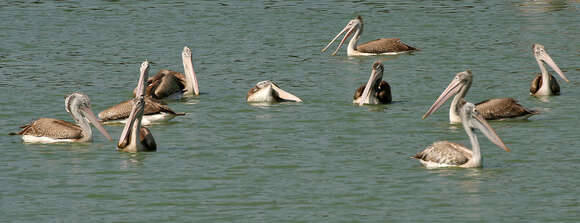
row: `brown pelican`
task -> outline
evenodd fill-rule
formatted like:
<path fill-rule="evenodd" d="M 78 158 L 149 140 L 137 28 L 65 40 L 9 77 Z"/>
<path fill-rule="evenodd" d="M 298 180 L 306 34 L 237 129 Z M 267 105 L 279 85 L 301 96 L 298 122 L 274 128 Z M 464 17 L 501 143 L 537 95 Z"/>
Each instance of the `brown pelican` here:
<path fill-rule="evenodd" d="M 156 150 L 156 144 L 154 139 L 149 130 L 141 125 L 142 118 L 146 105 L 144 94 L 145 94 L 144 81 L 148 74 L 149 68 L 149 63 L 146 61 L 141 64 L 140 75 L 135 98 L 133 99 L 133 103 L 131 111 L 117 145 L 118 149 L 127 152 L 154 151 Z"/>
<path fill-rule="evenodd" d="M 537 43 L 532 46 L 534 56 L 540 68 L 541 73 L 536 76 L 531 83 L 530 88 L 530 94 L 533 95 L 543 96 L 552 95 L 556 95 L 560 94 L 560 88 L 558 83 L 556 79 L 550 74 L 548 72 L 544 64 L 545 63 L 549 65 L 559 76 L 567 82 L 569 81 L 564 74 L 559 68 L 549 55 L 545 50 L 543 45 Z"/>
<path fill-rule="evenodd" d="M 254 103 L 265 103 L 286 102 L 302 102 L 302 100 L 296 96 L 281 89 L 274 82 L 267 80 L 259 82 L 253 87 L 249 90 L 246 96 L 247 102 Z"/>
<path fill-rule="evenodd" d="M 448 166 L 465 168 L 482 167 L 482 157 L 477 137 L 474 133 L 475 128 L 479 129 L 489 140 L 501 148 L 509 152 L 510 150 L 503 142 L 490 125 L 487 123 L 474 104 L 462 100 L 462 105 L 460 108 L 460 113 L 463 120 L 463 126 L 470 140 L 472 147 L 472 151 L 462 145 L 446 141 L 439 141 L 432 144 L 422 151 L 411 157 L 419 160 L 426 168 L 450 167 Z"/>
<path fill-rule="evenodd" d="M 387 82 L 382 80 L 383 73 L 384 69 L 383 65 L 379 62 L 375 62 L 372 67 L 372 71 L 368 81 L 366 85 L 362 85 L 355 91 L 353 103 L 356 103 L 360 105 L 367 104 L 384 104 L 392 102 L 391 94 L 391 90 L 389 85 Z"/>
<path fill-rule="evenodd" d="M 358 41 L 363 31 L 363 22 L 361 16 L 358 16 L 354 19 L 349 21 L 349 22 L 327 45 L 322 50 L 324 53 L 327 49 L 342 33 L 347 32 L 332 55 L 335 55 L 349 36 L 354 33 L 353 37 L 348 44 L 347 53 L 348 56 L 361 56 L 384 55 L 394 55 L 406 52 L 413 51 L 418 49 L 405 44 L 398 38 L 383 38 L 371 41 L 357 46 Z"/>
<path fill-rule="evenodd" d="M 148 125 L 154 123 L 162 122 L 170 120 L 177 116 L 185 115 L 185 113 L 177 113 L 175 112 L 167 106 L 163 104 L 163 102 L 155 99 L 149 96 L 145 96 L 145 107 L 142 120 L 142 125 Z M 133 103 L 133 100 L 127 100 L 104 110 L 98 114 L 99 119 L 105 124 L 114 123 L 125 123 L 131 111 Z"/>
<path fill-rule="evenodd" d="M 88 142 L 92 140 L 92 131 L 89 122 L 93 124 L 107 139 L 112 140 L 111 136 L 109 134 L 101 125 L 91 110 L 90 101 L 87 95 L 80 93 L 74 93 L 67 96 L 65 100 L 65 109 L 73 118 L 76 122 L 76 124 L 58 119 L 48 118 L 41 118 L 33 121 L 28 124 L 21 127 L 23 129 L 17 134 L 22 135 L 23 141 L 29 143 L 46 143 L 69 142 Z"/>
<path fill-rule="evenodd" d="M 434 112 L 448 100 L 451 96 L 455 95 L 450 107 L 449 114 L 450 123 L 460 123 L 462 119 L 460 117 L 459 113 L 460 107 L 459 107 L 461 100 L 463 100 L 472 83 L 473 76 L 470 70 L 466 70 L 457 74 L 448 86 L 423 116 L 424 119 Z M 476 103 L 477 108 L 486 120 L 498 120 L 518 118 L 524 119 L 539 113 L 538 111 L 528 109 L 518 104 L 516 100 L 512 98 L 495 98 Z"/>
<path fill-rule="evenodd" d="M 186 45 L 182 52 L 182 58 L 185 75 L 178 72 L 164 69 L 159 71 L 157 74 L 147 80 L 146 95 L 149 95 L 157 99 L 172 98 L 177 99 L 183 97 L 189 97 L 195 95 L 199 95 L 198 83 L 196 77 L 193 67 L 191 51 Z M 133 94 L 136 95 L 136 89 Z"/>

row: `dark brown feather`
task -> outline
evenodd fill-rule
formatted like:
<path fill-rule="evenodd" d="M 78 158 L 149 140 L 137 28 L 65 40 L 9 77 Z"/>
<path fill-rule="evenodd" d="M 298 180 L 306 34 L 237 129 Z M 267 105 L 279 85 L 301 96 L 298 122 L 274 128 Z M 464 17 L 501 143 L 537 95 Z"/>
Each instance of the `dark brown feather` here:
<path fill-rule="evenodd" d="M 383 104 L 389 103 L 392 101 L 391 90 L 390 85 L 385 81 L 381 81 L 380 85 L 379 83 L 379 88 L 374 96 L 378 98 L 379 102 Z M 361 96 L 364 90 L 366 84 L 362 84 L 355 92 L 353 98 L 355 100 Z"/>
<path fill-rule="evenodd" d="M 49 118 L 41 118 L 31 122 L 27 125 L 21 126 L 22 130 L 17 134 L 24 135 L 28 135 L 40 137 L 48 137 L 58 139 L 79 139 L 83 137 L 81 128 L 73 123 L 57 119 Z"/>
<path fill-rule="evenodd" d="M 146 149 L 146 151 L 156 151 L 156 143 L 152 135 L 149 130 L 145 127 L 141 127 L 140 132 L 140 140 L 142 144 Z"/>
<path fill-rule="evenodd" d="M 476 104 L 476 108 L 482 115 L 485 119 L 489 120 L 493 120 L 519 117 L 532 115 L 539 114 L 539 112 L 535 110 L 528 109 L 518 103 L 515 99 L 511 98 L 495 98 L 480 102 Z"/>
<path fill-rule="evenodd" d="M 398 38 L 383 38 L 364 43 L 357 46 L 356 50 L 365 53 L 379 54 L 393 52 L 402 52 L 409 51 L 418 50 L 418 49 L 408 45 L 404 43 Z"/>
<path fill-rule="evenodd" d="M 151 77 L 147 80 L 146 95 L 152 96 L 154 98 L 158 99 L 162 99 L 171 95 L 178 92 L 182 91 L 185 87 L 186 80 L 185 75 L 179 72 L 168 70 L 162 69 L 155 75 Z M 133 96 L 135 96 L 135 89 L 133 92 Z"/>
<path fill-rule="evenodd" d="M 540 88 L 542 85 L 542 81 L 541 74 L 537 74 L 536 76 L 531 83 L 530 88 L 530 90 L 531 94 L 535 94 Z M 560 94 L 560 87 L 556 79 L 551 74 L 547 74 L 549 75 L 549 80 L 551 83 L 551 89 L 550 89 L 554 95 Z"/>
<path fill-rule="evenodd" d="M 118 104 L 104 110 L 97 115 L 101 121 L 107 121 L 125 119 L 129 117 L 132 107 L 133 103 L 131 99 L 122 102 Z M 163 113 L 167 113 L 177 115 L 181 115 L 171 109 L 160 101 L 153 98 L 149 96 L 145 97 L 145 104 L 144 115 L 150 115 Z"/>

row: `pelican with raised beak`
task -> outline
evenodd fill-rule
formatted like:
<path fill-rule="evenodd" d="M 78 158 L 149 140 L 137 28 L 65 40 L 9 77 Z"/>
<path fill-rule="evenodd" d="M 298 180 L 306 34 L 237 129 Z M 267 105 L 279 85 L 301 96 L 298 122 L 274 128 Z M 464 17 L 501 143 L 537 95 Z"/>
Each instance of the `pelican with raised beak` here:
<path fill-rule="evenodd" d="M 355 91 L 353 103 L 361 105 L 366 104 L 383 104 L 390 103 L 392 100 L 390 85 L 385 81 L 382 80 L 384 68 L 380 62 L 375 62 L 372 67 L 372 71 L 368 81 L 366 85 L 362 85 Z"/>
<path fill-rule="evenodd" d="M 264 81 L 260 81 L 253 87 L 249 90 L 246 96 L 246 101 L 250 103 L 267 103 L 288 102 L 302 102 L 302 100 L 296 96 L 290 93 L 283 90 L 277 85 L 273 82 L 269 80 Z"/>
<path fill-rule="evenodd" d="M 546 51 L 543 45 L 536 43 L 532 47 L 535 58 L 540 68 L 541 73 L 536 76 L 531 83 L 530 88 L 530 94 L 537 96 L 543 96 L 556 95 L 560 94 L 560 88 L 557 80 L 550 74 L 548 72 L 544 64 L 545 63 L 549 65 L 559 76 L 567 82 L 569 81 L 564 74 L 559 68 Z"/>
<path fill-rule="evenodd" d="M 22 136 L 23 141 L 29 143 L 48 143 L 71 142 L 87 142 L 92 141 L 92 131 L 89 123 L 92 123 L 105 137 L 111 141 L 112 139 L 108 132 L 103 127 L 95 116 L 91 109 L 90 101 L 87 95 L 80 93 L 72 93 L 65 98 L 65 110 L 72 116 L 76 123 L 77 124 L 57 119 L 49 118 L 41 118 L 33 121 L 28 124 L 21 127 L 23 129 L 17 134 Z"/>
<path fill-rule="evenodd" d="M 182 58 L 185 74 L 178 72 L 164 69 L 159 71 L 157 74 L 147 80 L 147 85 L 145 94 L 157 99 L 166 99 L 164 98 L 178 99 L 184 97 L 198 96 L 199 94 L 198 82 L 193 68 L 192 55 L 191 51 L 186 45 L 182 52 Z M 136 88 L 134 91 L 134 95 L 138 94 Z"/>
<path fill-rule="evenodd" d="M 133 100 L 132 108 L 117 145 L 118 149 L 127 152 L 156 151 L 156 143 L 151 133 L 147 128 L 143 127 L 141 123 L 144 111 L 146 106 L 144 81 L 147 77 L 149 69 L 149 63 L 146 61 L 141 64 L 140 75 L 135 97 Z"/>
<path fill-rule="evenodd" d="M 347 38 L 354 34 L 348 45 L 347 52 L 347 56 L 362 56 L 385 55 L 395 55 L 407 52 L 418 50 L 417 48 L 408 45 L 404 43 L 398 38 L 384 38 L 378 39 L 358 45 L 358 41 L 363 31 L 363 21 L 361 16 L 358 16 L 354 19 L 350 20 L 348 24 L 327 44 L 328 45 L 321 50 L 324 52 L 328 49 L 333 42 L 337 40 L 339 36 L 346 32 L 346 33 L 336 49 L 332 54 L 334 56 L 345 42 Z"/>
<path fill-rule="evenodd" d="M 473 79 L 473 75 L 470 69 L 456 74 L 456 75 L 448 86 L 423 116 L 422 118 L 425 119 L 439 108 L 450 98 L 455 95 L 449 110 L 449 115 L 450 123 L 460 123 L 462 120 L 460 116 L 460 104 L 471 86 Z M 483 101 L 476 104 L 477 109 L 486 120 L 522 119 L 525 119 L 540 112 L 526 108 L 521 105 L 513 98 L 494 98 Z"/>
<path fill-rule="evenodd" d="M 509 152 L 510 150 L 503 142 L 491 126 L 487 122 L 477 109 L 474 104 L 461 100 L 460 113 L 463 120 L 462 124 L 470 140 L 472 146 L 471 150 L 464 146 L 459 144 L 447 141 L 437 141 L 422 151 L 411 157 L 412 158 L 417 159 L 427 168 L 452 167 L 471 168 L 482 167 L 482 157 L 477 137 L 474 133 L 474 129 L 479 129 L 490 141 L 506 151 Z"/>

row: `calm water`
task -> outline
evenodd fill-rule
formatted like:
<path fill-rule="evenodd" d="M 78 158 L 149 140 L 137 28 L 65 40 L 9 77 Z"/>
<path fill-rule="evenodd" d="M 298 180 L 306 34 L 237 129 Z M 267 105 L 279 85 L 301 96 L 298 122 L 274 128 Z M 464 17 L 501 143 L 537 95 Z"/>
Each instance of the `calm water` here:
<path fill-rule="evenodd" d="M 579 96 L 580 92 L 580 3 L 561 1 L 554 3 L 530 2 L 417 2 L 409 1 L 369 2 L 319 1 L 308 3 L 288 1 L 168 3 L 164 1 L 89 1 L 83 2 L 53 1 L 0 3 L 0 106 L 0 222 L 331 222 L 470 222 L 474 221 L 533 222 L 580 222 Z M 29 121 L 42 116 L 72 120 L 64 110 L 64 96 L 77 90 L 90 95 L 95 113 L 130 97 L 130 90 L 135 87 L 140 62 L 146 59 L 153 62 L 152 73 L 162 68 L 182 70 L 180 51 L 184 45 L 191 46 L 202 95 L 193 99 L 168 103 L 175 111 L 189 113 L 166 124 L 150 127 L 160 148 L 154 153 L 127 154 L 115 151 L 115 146 L 96 131 L 93 144 L 24 145 L 19 137 L 6 135 Z M 469 68 L 474 72 L 475 81 L 467 97 L 472 103 L 493 97 L 515 97 L 524 105 L 543 112 L 527 121 L 490 123 L 513 152 L 507 153 L 480 136 L 485 161 L 484 168 L 427 170 L 409 157 L 436 140 L 445 140 L 470 144 L 462 128 L 448 125 L 447 105 L 426 120 L 420 120 L 423 114 L 455 74 Z M 336 57 L 320 53 L 320 49 L 355 15 L 362 15 L 366 24 L 362 41 L 383 37 L 397 37 L 423 50 L 414 54 L 389 57 L 348 58 L 344 47 Z M 529 83 L 539 70 L 531 52 L 531 44 L 542 43 L 571 81 L 566 83 L 559 79 L 563 94 L 542 100 L 528 95 Z M 368 79 L 372 62 L 378 59 L 385 65 L 385 78 L 392 86 L 394 104 L 379 106 L 352 106 L 353 90 Z M 274 79 L 280 86 L 302 98 L 304 103 L 256 107 L 245 103 L 244 95 L 257 81 Z M 106 126 L 107 130 L 117 139 L 123 126 Z"/>

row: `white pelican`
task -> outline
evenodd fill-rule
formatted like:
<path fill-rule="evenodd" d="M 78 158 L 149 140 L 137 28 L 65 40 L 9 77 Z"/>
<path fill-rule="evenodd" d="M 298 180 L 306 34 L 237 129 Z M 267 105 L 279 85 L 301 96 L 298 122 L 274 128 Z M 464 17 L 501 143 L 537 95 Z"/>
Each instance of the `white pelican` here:
<path fill-rule="evenodd" d="M 394 55 L 412 51 L 419 50 L 404 43 L 398 38 L 384 38 L 378 39 L 358 45 L 357 44 L 360 37 L 363 31 L 363 21 L 361 16 L 358 16 L 354 19 L 349 21 L 349 22 L 327 45 L 322 50 L 324 53 L 328 48 L 342 33 L 347 32 L 332 55 L 335 55 L 349 36 L 354 33 L 353 37 L 348 44 L 347 53 L 348 56 L 362 56 L 385 55 Z"/>
<path fill-rule="evenodd" d="M 548 72 L 544 64 L 545 63 L 549 65 L 559 76 L 567 82 L 569 81 L 564 74 L 559 68 L 546 51 L 543 45 L 536 43 L 532 47 L 535 58 L 541 70 L 541 74 L 536 75 L 536 76 L 531 83 L 530 88 L 530 94 L 532 95 L 541 96 L 556 95 L 560 94 L 560 88 L 558 83 L 556 79 L 550 74 Z"/>
<path fill-rule="evenodd" d="M 382 80 L 383 73 L 384 69 L 383 65 L 379 62 L 375 62 L 372 66 L 372 71 L 368 81 L 366 85 L 362 85 L 355 91 L 353 103 L 356 103 L 360 105 L 367 104 L 384 104 L 389 103 L 392 101 L 390 85 L 387 82 Z"/>
<path fill-rule="evenodd" d="M 29 143 L 47 143 L 70 142 L 88 142 L 92 140 L 92 131 L 89 122 L 93 124 L 107 139 L 112 140 L 111 136 L 109 134 L 102 126 L 91 110 L 90 101 L 87 95 L 80 93 L 72 93 L 65 98 L 65 110 L 72 116 L 76 123 L 77 124 L 57 119 L 49 118 L 41 118 L 33 121 L 28 124 L 21 127 L 23 129 L 17 134 L 22 135 L 23 141 Z"/>
<path fill-rule="evenodd" d="M 459 113 L 461 100 L 463 100 L 472 83 L 473 75 L 470 69 L 457 74 L 448 86 L 423 116 L 423 120 L 443 105 L 451 96 L 455 95 L 449 110 L 449 115 L 450 123 L 460 123 L 462 119 L 460 117 Z M 525 119 L 540 112 L 526 108 L 519 104 L 518 104 L 516 100 L 512 98 L 493 98 L 480 102 L 476 104 L 478 111 L 482 114 L 484 118 L 488 120 L 521 119 Z"/>
<path fill-rule="evenodd" d="M 411 157 L 419 160 L 426 168 L 452 167 L 473 168 L 482 166 L 482 157 L 477 137 L 474 133 L 475 128 L 479 129 L 489 140 L 504 150 L 509 152 L 510 150 L 504 143 L 479 112 L 474 104 L 462 100 L 462 105 L 460 108 L 460 113 L 463 120 L 462 124 L 470 140 L 472 147 L 472 151 L 462 145 L 446 141 L 439 141 L 432 144 L 422 151 Z"/>

